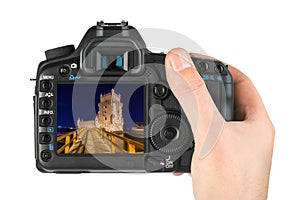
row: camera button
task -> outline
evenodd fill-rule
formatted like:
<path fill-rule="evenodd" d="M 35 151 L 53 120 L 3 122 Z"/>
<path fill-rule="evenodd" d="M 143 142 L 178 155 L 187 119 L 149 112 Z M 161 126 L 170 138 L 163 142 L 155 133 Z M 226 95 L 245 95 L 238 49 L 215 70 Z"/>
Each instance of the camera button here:
<path fill-rule="evenodd" d="M 164 86 L 160 84 L 156 84 L 155 86 L 154 84 L 153 91 L 154 95 L 158 98 L 162 98 L 166 96 L 167 92 L 167 88 Z"/>
<path fill-rule="evenodd" d="M 65 77 L 66 76 L 71 72 L 70 67 L 69 65 L 65 64 L 63 65 L 59 68 L 59 72 L 61 76 Z"/>
<path fill-rule="evenodd" d="M 51 90 L 53 86 L 51 82 L 47 80 L 42 80 L 40 83 L 40 91 L 42 92 L 46 92 Z"/>

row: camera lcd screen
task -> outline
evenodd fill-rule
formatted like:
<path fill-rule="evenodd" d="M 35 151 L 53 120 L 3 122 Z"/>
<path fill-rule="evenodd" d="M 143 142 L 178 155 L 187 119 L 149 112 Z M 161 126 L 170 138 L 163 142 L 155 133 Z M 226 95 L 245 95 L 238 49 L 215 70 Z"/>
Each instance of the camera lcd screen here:
<path fill-rule="evenodd" d="M 145 89 L 143 85 L 127 83 L 123 84 L 108 84 L 57 84 L 57 123 L 56 146 L 57 154 L 69 155 L 82 154 L 116 154 L 120 153 L 135 154 L 144 153 L 144 101 Z"/>

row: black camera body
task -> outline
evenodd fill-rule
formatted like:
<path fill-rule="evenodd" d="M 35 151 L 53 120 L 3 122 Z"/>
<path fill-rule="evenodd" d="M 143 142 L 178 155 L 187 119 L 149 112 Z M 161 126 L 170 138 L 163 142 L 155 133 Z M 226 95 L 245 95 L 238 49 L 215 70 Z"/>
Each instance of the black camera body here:
<path fill-rule="evenodd" d="M 77 49 L 72 45 L 57 48 L 46 51 L 47 60 L 41 62 L 37 71 L 34 101 L 35 131 L 35 155 L 37 168 L 43 172 L 68 173 L 95 172 L 189 172 L 194 148 L 193 137 L 190 125 L 176 98 L 168 87 L 164 68 L 165 53 L 153 53 L 148 50 L 145 43 L 137 30 L 126 22 L 116 23 L 105 23 L 101 21 L 87 31 Z M 192 57 L 194 63 L 200 74 L 205 81 L 212 98 L 223 117 L 228 121 L 233 119 L 233 81 L 230 73 L 226 65 L 219 61 Z"/>

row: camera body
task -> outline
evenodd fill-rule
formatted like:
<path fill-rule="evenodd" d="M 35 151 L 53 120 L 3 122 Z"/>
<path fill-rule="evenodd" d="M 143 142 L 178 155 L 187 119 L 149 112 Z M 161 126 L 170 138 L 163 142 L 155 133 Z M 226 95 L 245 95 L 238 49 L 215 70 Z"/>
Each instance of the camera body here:
<path fill-rule="evenodd" d="M 164 68 L 165 53 L 153 53 L 148 50 L 145 43 L 137 30 L 126 22 L 116 23 L 105 23 L 101 21 L 89 29 L 76 49 L 71 45 L 45 51 L 47 60 L 40 62 L 37 73 L 34 101 L 35 133 L 35 155 L 37 168 L 43 172 L 68 173 L 95 172 L 189 172 L 194 148 L 193 135 L 190 125 L 180 105 L 168 86 Z M 233 81 L 230 73 L 226 65 L 219 61 L 192 57 L 193 62 L 205 82 L 214 102 L 225 120 L 233 120 Z"/>

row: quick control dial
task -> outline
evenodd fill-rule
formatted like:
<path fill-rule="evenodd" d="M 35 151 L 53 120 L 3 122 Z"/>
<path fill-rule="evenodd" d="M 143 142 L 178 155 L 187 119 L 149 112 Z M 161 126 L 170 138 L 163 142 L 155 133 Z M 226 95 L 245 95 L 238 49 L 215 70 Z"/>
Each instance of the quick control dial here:
<path fill-rule="evenodd" d="M 185 150 L 192 144 L 193 138 L 191 131 L 188 124 L 187 124 L 186 120 L 181 120 L 180 116 L 176 114 L 164 114 L 155 118 L 153 122 L 150 125 L 150 140 L 153 146 L 158 150 L 168 154 L 175 154 L 181 152 Z"/>

